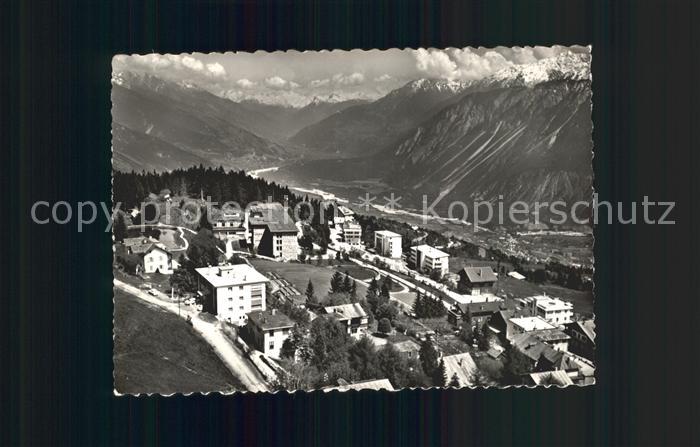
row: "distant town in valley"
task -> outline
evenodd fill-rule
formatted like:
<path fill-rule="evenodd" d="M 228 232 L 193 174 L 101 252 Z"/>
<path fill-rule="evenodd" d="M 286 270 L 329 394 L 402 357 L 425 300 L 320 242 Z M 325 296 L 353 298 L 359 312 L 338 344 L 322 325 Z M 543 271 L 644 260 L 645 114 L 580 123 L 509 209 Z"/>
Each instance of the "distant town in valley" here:
<path fill-rule="evenodd" d="M 386 390 L 439 387 L 567 386 L 595 384 L 595 327 L 593 291 L 593 227 L 587 223 L 551 224 L 547 213 L 535 222 L 474 225 L 467 219 L 420 216 L 420 194 L 463 201 L 590 202 L 592 193 L 590 48 L 581 47 L 519 48 L 300 53 L 116 56 L 113 65 L 113 201 L 121 205 L 114 218 L 114 388 L 120 394 L 161 393 Z M 475 71 L 473 60 L 489 60 L 489 70 Z M 442 70 L 434 61 L 446 58 L 454 63 Z"/>

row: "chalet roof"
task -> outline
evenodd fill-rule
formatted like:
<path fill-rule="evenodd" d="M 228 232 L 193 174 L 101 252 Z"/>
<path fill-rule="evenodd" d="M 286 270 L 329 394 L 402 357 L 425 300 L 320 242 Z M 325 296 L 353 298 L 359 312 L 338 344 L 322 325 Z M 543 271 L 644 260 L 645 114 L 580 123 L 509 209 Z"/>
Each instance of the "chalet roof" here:
<path fill-rule="evenodd" d="M 497 281 L 497 277 L 494 272 L 490 266 L 485 266 L 483 267 L 465 267 L 462 271 L 464 275 L 468 278 L 469 282 L 474 284 L 487 283 L 491 283 Z"/>
<path fill-rule="evenodd" d="M 379 379 L 377 380 L 369 380 L 358 382 L 348 384 L 348 383 L 343 384 L 338 386 L 332 386 L 323 388 L 324 392 L 335 391 L 362 390 L 368 389 L 373 390 L 384 390 L 393 391 L 395 390 L 391 383 L 388 379 Z"/>
<path fill-rule="evenodd" d="M 291 233 L 295 234 L 299 232 L 295 224 L 291 221 L 291 217 L 285 221 L 283 218 L 280 222 L 268 222 L 266 225 L 269 231 L 274 234 L 283 233 L 288 234 L 286 233 Z"/>
<path fill-rule="evenodd" d="M 524 354 L 534 361 L 538 361 L 543 356 L 554 365 L 560 362 L 564 354 L 561 350 L 560 352 L 550 345 L 541 340 L 533 333 L 516 334 L 511 340 L 511 344 Z"/>
<path fill-rule="evenodd" d="M 578 321 L 569 323 L 565 325 L 568 330 L 575 330 L 582 333 L 587 336 L 592 343 L 595 343 L 596 334 L 595 331 L 595 324 L 593 320 L 588 320 L 584 321 Z"/>
<path fill-rule="evenodd" d="M 466 315 L 467 313 L 471 312 L 472 315 L 492 314 L 506 309 L 501 308 L 506 305 L 501 301 L 490 301 L 488 302 L 482 302 L 462 303 L 456 304 L 462 314 Z"/>
<path fill-rule="evenodd" d="M 461 386 L 466 386 L 471 385 L 472 376 L 478 369 L 474 361 L 469 353 L 462 353 L 443 357 L 447 379 L 450 381 L 455 374 Z"/>
<path fill-rule="evenodd" d="M 564 370 L 554 370 L 556 371 L 539 372 L 530 374 L 530 378 L 535 385 L 553 385 L 562 387 L 564 386 L 573 385 L 574 383 L 569 376 Z"/>
<path fill-rule="evenodd" d="M 263 330 L 268 330 L 284 328 L 290 328 L 294 326 L 294 322 L 286 315 L 277 310 L 275 311 L 268 310 L 264 311 L 254 311 L 248 314 L 249 322 Z"/>
<path fill-rule="evenodd" d="M 125 247 L 131 247 L 135 245 L 141 245 L 151 243 L 155 243 L 159 241 L 149 236 L 140 236 L 138 237 L 128 238 L 124 238 L 123 243 Z"/>
<path fill-rule="evenodd" d="M 156 242 L 149 242 L 149 243 L 131 246 L 131 252 L 135 254 L 144 255 L 148 253 L 154 249 L 158 249 L 168 254 L 170 253 L 167 248 L 163 244 Z"/>
<path fill-rule="evenodd" d="M 327 314 L 331 314 L 335 316 L 340 320 L 344 320 L 358 318 L 365 318 L 367 315 L 361 305 L 357 303 L 350 303 L 352 304 L 347 304 L 332 306 L 325 307 L 324 309 Z"/>

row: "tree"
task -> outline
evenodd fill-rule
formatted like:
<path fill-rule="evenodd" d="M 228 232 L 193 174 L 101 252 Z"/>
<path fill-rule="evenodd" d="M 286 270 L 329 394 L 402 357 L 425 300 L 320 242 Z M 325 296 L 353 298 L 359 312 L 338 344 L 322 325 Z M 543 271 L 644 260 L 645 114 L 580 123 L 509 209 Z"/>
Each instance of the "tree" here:
<path fill-rule="evenodd" d="M 337 271 L 336 271 L 331 278 L 330 283 L 330 293 L 342 292 L 343 290 L 343 277 L 341 273 Z"/>
<path fill-rule="evenodd" d="M 378 378 L 382 375 L 378 363 L 377 354 L 373 343 L 368 337 L 364 336 L 348 349 L 348 353 L 349 363 L 351 368 L 358 373 L 360 380 L 366 380 Z"/>
<path fill-rule="evenodd" d="M 283 358 L 289 358 L 294 359 L 298 348 L 300 347 L 304 339 L 303 334 L 301 330 L 297 324 L 291 331 L 289 336 L 282 345 L 280 353 Z"/>
<path fill-rule="evenodd" d="M 311 306 L 318 304 L 318 300 L 315 295 L 314 288 L 314 286 L 311 280 L 309 280 L 306 290 L 305 294 L 307 298 L 307 300 L 306 298 L 307 305 L 313 305 Z"/>
<path fill-rule="evenodd" d="M 387 301 L 390 297 L 390 292 L 388 287 L 387 286 L 386 282 L 384 282 L 381 287 L 380 296 L 387 299 Z"/>
<path fill-rule="evenodd" d="M 458 388 L 462 387 L 461 386 L 461 385 L 458 378 L 456 373 L 454 373 L 449 383 L 449 387 Z"/>
<path fill-rule="evenodd" d="M 439 366 L 438 362 L 439 354 L 430 340 L 426 340 L 421 343 L 419 354 L 420 359 L 422 368 L 425 374 L 432 377 L 436 368 Z"/>
<path fill-rule="evenodd" d="M 311 324 L 309 340 L 309 344 L 311 359 L 311 363 L 322 371 L 325 371 L 333 363 L 339 362 L 345 358 L 350 342 L 350 338 L 345 327 L 339 323 L 336 319 L 332 317 L 320 317 L 315 319 Z"/>
<path fill-rule="evenodd" d="M 379 290 L 379 288 L 378 283 L 376 278 L 372 278 L 372 279 L 368 288 L 368 292 L 371 292 L 376 295 Z"/>
<path fill-rule="evenodd" d="M 384 302 L 378 306 L 374 312 L 375 316 L 378 320 L 387 319 L 392 323 L 398 316 L 399 311 L 395 304 L 390 302 Z"/>
<path fill-rule="evenodd" d="M 212 228 L 210 220 L 208 214 L 207 207 L 202 207 L 201 210 L 202 210 L 201 215 L 198 226 L 198 230 L 206 229 L 211 230 Z"/>
<path fill-rule="evenodd" d="M 446 368 L 445 367 L 444 360 L 440 360 L 438 367 L 434 371 L 433 376 L 432 374 L 433 382 L 434 386 L 441 387 L 445 387 L 447 380 Z"/>
<path fill-rule="evenodd" d="M 350 292 L 352 287 L 352 281 L 350 277 L 348 272 L 346 270 L 345 274 L 342 287 L 344 292 Z"/>
<path fill-rule="evenodd" d="M 390 332 L 392 327 L 389 319 L 385 317 L 380 319 L 378 325 L 378 331 L 382 333 L 387 334 Z"/>
<path fill-rule="evenodd" d="M 466 343 L 471 345 L 474 340 L 474 336 L 472 327 L 470 323 L 466 321 L 463 321 L 460 327 L 459 338 Z"/>
<path fill-rule="evenodd" d="M 123 213 L 118 212 L 114 224 L 114 237 L 117 242 L 122 242 L 128 235 L 128 231 L 126 223 L 124 217 Z"/>
<path fill-rule="evenodd" d="M 404 358 L 393 345 L 392 343 L 387 343 L 377 353 L 379 367 L 382 372 L 383 376 L 389 380 L 395 388 L 403 388 L 408 383 L 408 367 Z"/>
<path fill-rule="evenodd" d="M 412 310 L 414 315 L 419 318 L 423 313 L 423 299 L 422 295 L 418 292 L 416 292 L 416 297 L 412 306 Z"/>
<path fill-rule="evenodd" d="M 357 284 L 355 280 L 353 278 L 350 289 L 350 294 L 352 301 L 353 302 L 357 302 Z"/>
<path fill-rule="evenodd" d="M 522 383 L 524 375 L 532 372 L 533 366 L 530 358 L 521 352 L 514 346 L 511 345 L 506 349 L 503 373 L 504 373 L 504 377 L 503 377 L 507 384 L 518 384 Z"/>

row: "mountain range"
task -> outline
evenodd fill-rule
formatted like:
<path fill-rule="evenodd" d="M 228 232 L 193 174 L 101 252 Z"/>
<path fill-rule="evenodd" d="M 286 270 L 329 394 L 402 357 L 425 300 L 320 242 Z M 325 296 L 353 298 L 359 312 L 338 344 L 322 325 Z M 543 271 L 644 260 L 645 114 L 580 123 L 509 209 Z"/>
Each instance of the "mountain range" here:
<path fill-rule="evenodd" d="M 477 82 L 421 79 L 410 82 L 375 101 L 334 101 L 330 98 L 316 98 L 300 109 L 251 101 L 234 102 L 188 84 L 168 82 L 153 76 L 118 73 L 113 76 L 113 141 L 115 170 L 170 169 L 202 163 L 240 169 L 280 167 L 278 174 L 299 184 L 316 182 L 322 185 L 334 182 L 348 186 L 364 179 L 405 196 L 415 206 L 422 194 L 445 194 L 447 199 L 472 200 L 494 200 L 500 196 L 506 201 L 590 200 L 592 178 L 591 155 L 592 144 L 590 54 L 561 53 L 558 57 L 522 65 L 513 65 Z"/>

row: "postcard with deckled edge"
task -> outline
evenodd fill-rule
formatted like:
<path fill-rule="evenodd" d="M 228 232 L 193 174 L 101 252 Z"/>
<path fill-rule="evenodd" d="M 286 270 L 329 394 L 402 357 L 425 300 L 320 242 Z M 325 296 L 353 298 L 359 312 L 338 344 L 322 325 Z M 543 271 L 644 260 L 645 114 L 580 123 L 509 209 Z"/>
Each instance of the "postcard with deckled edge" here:
<path fill-rule="evenodd" d="M 591 46 L 406 49 L 303 52 L 115 55 L 112 64 L 112 141 L 114 221 L 114 393 L 120 395 L 301 391 L 394 390 L 438 387 L 581 386 L 595 383 L 595 329 L 593 285 L 592 50 Z"/>

